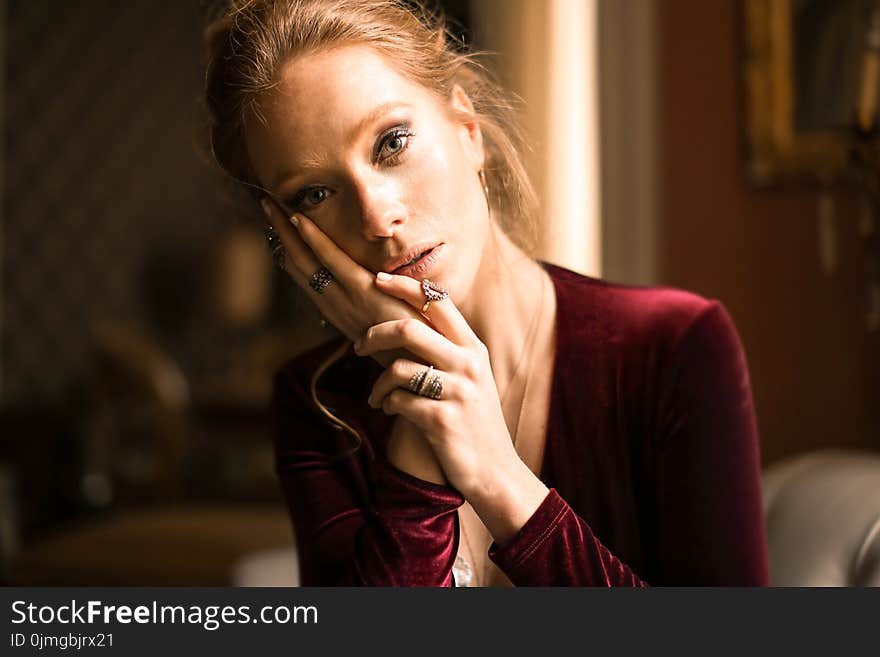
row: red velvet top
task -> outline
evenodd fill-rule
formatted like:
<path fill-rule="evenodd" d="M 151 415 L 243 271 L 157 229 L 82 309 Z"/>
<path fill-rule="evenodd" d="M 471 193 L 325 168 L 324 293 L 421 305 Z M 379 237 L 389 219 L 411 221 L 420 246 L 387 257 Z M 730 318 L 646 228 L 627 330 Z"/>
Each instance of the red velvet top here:
<path fill-rule="evenodd" d="M 546 445 L 540 477 L 551 491 L 519 532 L 503 545 L 491 544 L 488 557 L 518 586 L 767 585 L 768 569 L 760 490 L 758 436 L 745 356 L 734 325 L 722 304 L 679 289 L 624 286 L 594 279 L 545 263 L 557 295 L 556 349 Z M 319 399 L 356 429 L 365 442 L 356 455 L 332 462 L 330 457 L 352 446 L 350 434 L 333 427 L 315 408 L 308 393 L 311 374 L 340 342 L 336 341 L 291 360 L 274 376 L 274 402 L 276 467 L 293 522 L 303 585 L 405 585 L 453 586 L 452 567 L 459 544 L 458 509 L 464 498 L 453 488 L 421 480 L 392 466 L 383 455 L 393 417 L 368 407 L 366 399 L 382 368 L 375 360 L 349 352 L 319 379 Z"/>

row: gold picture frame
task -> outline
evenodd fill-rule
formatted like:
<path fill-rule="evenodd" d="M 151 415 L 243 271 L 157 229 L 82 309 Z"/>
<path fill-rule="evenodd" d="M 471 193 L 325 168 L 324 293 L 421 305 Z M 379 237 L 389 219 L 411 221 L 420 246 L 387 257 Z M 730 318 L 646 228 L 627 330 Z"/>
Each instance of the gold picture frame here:
<path fill-rule="evenodd" d="M 852 118 L 845 114 L 851 108 L 854 117 L 860 58 L 865 26 L 858 18 L 870 8 L 870 0 L 830 0 L 828 5 L 800 3 L 795 0 L 743 0 L 744 50 L 742 69 L 745 95 L 744 115 L 746 174 L 751 181 L 760 186 L 789 181 L 829 181 L 839 175 L 846 165 L 853 134 L 845 123 Z M 799 86 L 805 82 L 812 86 L 813 105 L 820 106 L 830 98 L 838 105 L 836 121 L 812 121 L 807 128 L 800 119 L 804 113 L 802 105 L 807 104 Z M 807 6 L 813 11 L 817 5 L 827 14 L 817 19 L 813 16 L 794 16 L 797 8 Z M 814 57 L 819 64 L 795 74 L 796 64 L 803 64 L 805 52 Z M 796 35 L 795 30 L 806 23 L 813 31 Z M 841 87 L 828 87 L 812 81 L 823 79 L 822 72 L 825 80 Z M 794 48 L 797 38 L 804 44 L 799 52 Z"/>

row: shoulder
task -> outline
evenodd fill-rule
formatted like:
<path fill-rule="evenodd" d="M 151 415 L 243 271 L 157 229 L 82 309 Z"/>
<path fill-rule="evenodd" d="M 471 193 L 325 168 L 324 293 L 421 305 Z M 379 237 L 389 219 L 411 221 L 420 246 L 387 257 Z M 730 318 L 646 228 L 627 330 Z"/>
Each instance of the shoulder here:
<path fill-rule="evenodd" d="M 650 349 L 677 350 L 685 342 L 694 340 L 693 335 L 703 334 L 709 338 L 729 339 L 731 334 L 735 334 L 733 323 L 724 305 L 718 300 L 705 297 L 693 292 L 669 286 L 641 286 L 621 284 L 583 275 L 559 266 L 547 264 L 547 269 L 556 285 L 560 332 L 576 342 L 583 339 L 602 344 L 609 349 Z"/>
<path fill-rule="evenodd" d="M 718 300 L 673 287 L 621 285 L 556 268 L 552 273 L 557 286 L 559 301 L 559 315 L 557 372 L 572 400 L 582 399 L 585 387 L 604 405 L 624 404 L 631 414 L 642 408 L 644 421 L 653 426 L 670 429 L 690 415 L 694 427 L 707 417 L 728 417 L 730 426 L 743 426 L 742 436 L 751 436 L 755 431 L 747 359 L 735 325 L 724 305 Z"/>

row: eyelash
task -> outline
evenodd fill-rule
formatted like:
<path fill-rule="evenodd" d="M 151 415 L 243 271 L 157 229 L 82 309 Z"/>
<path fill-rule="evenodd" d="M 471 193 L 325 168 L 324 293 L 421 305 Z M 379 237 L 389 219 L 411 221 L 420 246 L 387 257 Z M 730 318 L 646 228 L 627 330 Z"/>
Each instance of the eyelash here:
<path fill-rule="evenodd" d="M 414 135 L 410 127 L 406 125 L 402 125 L 391 129 L 382 136 L 377 149 L 374 155 L 374 161 L 379 162 L 379 158 L 383 147 L 392 139 L 397 138 L 406 138 L 403 147 L 397 152 L 381 161 L 382 163 L 394 165 L 398 163 L 401 155 L 409 148 L 410 142 Z"/>
<path fill-rule="evenodd" d="M 411 128 L 407 125 L 401 125 L 393 128 L 382 135 L 373 156 L 374 163 L 394 166 L 398 164 L 402 155 L 408 150 L 411 140 L 415 135 Z M 325 187 L 317 185 L 304 188 L 295 194 L 289 203 L 290 207 L 296 209 L 300 209 L 305 200 L 306 195 L 313 190 L 326 189 Z M 400 150 L 388 157 L 381 159 L 381 153 L 387 142 L 395 138 L 405 138 L 404 144 Z"/>

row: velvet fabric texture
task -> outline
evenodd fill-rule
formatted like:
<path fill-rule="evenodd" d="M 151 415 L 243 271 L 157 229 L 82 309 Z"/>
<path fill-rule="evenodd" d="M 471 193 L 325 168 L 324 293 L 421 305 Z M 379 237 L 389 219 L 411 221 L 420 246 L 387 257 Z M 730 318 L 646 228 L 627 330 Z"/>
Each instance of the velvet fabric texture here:
<path fill-rule="evenodd" d="M 552 264 L 542 263 L 552 278 L 557 298 L 556 342 L 547 441 L 540 475 L 551 491 L 512 540 L 490 546 L 489 558 L 518 586 L 768 585 L 767 551 L 761 500 L 758 437 L 746 359 L 735 328 L 722 303 L 674 288 L 624 286 L 584 276 Z M 352 457 L 333 459 L 353 445 L 349 434 L 332 426 L 316 409 L 309 396 L 310 376 L 339 343 L 335 341 L 288 361 L 275 375 L 272 400 L 277 471 L 293 523 L 303 585 L 454 586 L 452 567 L 459 544 L 458 508 L 465 500 L 454 488 L 421 480 L 389 464 L 383 450 L 393 419 L 365 402 L 382 368 L 373 358 L 357 356 L 350 350 L 320 378 L 319 399 L 360 433 L 364 446 Z"/>

